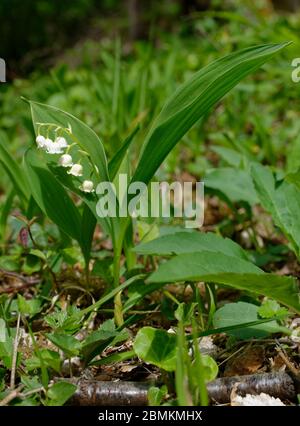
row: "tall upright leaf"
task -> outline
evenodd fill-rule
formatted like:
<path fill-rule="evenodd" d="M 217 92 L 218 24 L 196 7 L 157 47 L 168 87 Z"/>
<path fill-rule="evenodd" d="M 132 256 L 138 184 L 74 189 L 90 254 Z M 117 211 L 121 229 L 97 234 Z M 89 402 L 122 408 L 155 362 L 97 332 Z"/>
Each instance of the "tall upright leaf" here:
<path fill-rule="evenodd" d="M 269 44 L 252 47 L 233 53 L 214 62 L 205 67 L 198 72 L 189 80 L 180 87 L 166 104 L 157 118 L 154 122 L 152 127 L 145 142 L 144 148 L 135 173 L 133 177 L 133 181 L 141 181 L 148 183 L 170 151 L 191 127 L 210 110 L 210 108 L 246 76 L 257 70 L 260 67 L 275 54 L 289 43 L 283 43 L 281 44 Z"/>
<path fill-rule="evenodd" d="M 81 147 L 83 149 L 89 153 L 98 169 L 100 179 L 103 181 L 109 181 L 106 155 L 102 143 L 94 131 L 84 123 L 72 115 L 52 106 L 47 105 L 31 101 L 29 101 L 31 109 L 33 123 L 36 133 L 37 133 L 39 125 L 36 123 L 52 123 L 66 128 L 70 126 L 72 131 Z"/>
<path fill-rule="evenodd" d="M 19 165 L 14 159 L 7 149 L 6 139 L 5 135 L 1 133 L 0 136 L 0 162 L 8 175 L 14 186 L 14 188 L 19 197 L 21 201 L 27 203 L 28 199 L 29 199 L 30 193 L 26 175 Z"/>
<path fill-rule="evenodd" d="M 67 128 L 70 127 L 75 138 L 81 149 L 87 152 L 98 170 L 99 177 L 99 181 L 109 181 L 107 160 L 104 148 L 101 141 L 94 131 L 83 122 L 72 115 L 57 108 L 47 105 L 31 101 L 29 101 L 31 109 L 32 119 L 36 134 L 38 133 L 39 123 L 49 123 Z M 55 167 L 49 162 L 48 167 L 55 175 L 58 180 L 65 186 L 70 189 L 82 198 L 92 211 L 106 232 L 111 232 L 111 224 L 109 218 L 100 219 L 96 213 L 96 207 L 97 199 L 96 195 L 84 193 L 78 189 L 78 184 L 73 177 L 69 175 L 60 167 Z"/>
<path fill-rule="evenodd" d="M 38 155 L 34 150 L 30 149 L 25 153 L 25 164 L 33 196 L 40 209 L 61 229 L 67 234 L 81 243 L 81 217 L 75 205 L 63 187 L 52 174 L 41 162 Z"/>

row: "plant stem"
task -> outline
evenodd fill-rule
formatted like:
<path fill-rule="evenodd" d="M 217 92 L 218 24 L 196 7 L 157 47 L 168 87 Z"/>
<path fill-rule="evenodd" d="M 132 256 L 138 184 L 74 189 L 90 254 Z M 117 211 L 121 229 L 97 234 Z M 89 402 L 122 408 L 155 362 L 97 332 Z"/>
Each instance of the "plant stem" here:
<path fill-rule="evenodd" d="M 15 386 L 15 382 L 16 368 L 18 351 L 19 337 L 20 321 L 21 317 L 20 313 L 19 313 L 17 321 L 16 332 L 13 348 L 12 361 L 11 375 L 10 382 L 10 389 L 13 390 Z"/>
<path fill-rule="evenodd" d="M 114 286 L 115 287 L 119 287 L 120 269 L 121 253 L 122 249 L 122 245 L 119 241 L 115 249 L 113 266 Z M 120 292 L 115 295 L 114 300 L 114 315 L 115 321 L 117 326 L 122 326 L 124 322 L 122 308 L 121 292 Z"/>

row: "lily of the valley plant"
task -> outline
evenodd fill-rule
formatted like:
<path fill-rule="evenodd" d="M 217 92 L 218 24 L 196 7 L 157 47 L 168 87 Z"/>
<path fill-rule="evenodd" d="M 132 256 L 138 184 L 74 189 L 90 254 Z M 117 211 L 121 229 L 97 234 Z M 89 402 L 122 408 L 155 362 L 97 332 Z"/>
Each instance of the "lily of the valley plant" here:
<path fill-rule="evenodd" d="M 115 320 L 118 325 L 123 324 L 123 302 L 120 287 L 121 254 L 125 254 L 127 272 L 136 266 L 136 257 L 133 247 L 134 225 L 130 217 L 115 217 L 99 218 L 96 212 L 97 196 L 94 190 L 99 182 L 113 182 L 121 172 L 121 166 L 135 135 L 134 131 L 109 161 L 101 141 L 92 129 L 68 113 L 53 107 L 30 101 L 33 123 L 36 134 L 36 146 L 29 149 L 24 157 L 33 197 L 43 212 L 68 235 L 78 241 L 84 255 L 87 271 L 90 258 L 92 236 L 97 222 L 112 240 L 114 252 L 113 270 L 115 295 Z M 180 87 L 167 102 L 147 133 L 138 162 L 128 182 L 142 182 L 148 185 L 168 154 L 196 122 L 208 113 L 215 104 L 246 76 L 254 72 L 287 44 L 264 45 L 248 48 L 226 56 L 206 66 Z M 270 274 L 265 274 L 246 259 L 236 258 L 210 251 L 209 256 L 216 259 L 216 266 L 226 262 L 226 269 L 217 266 L 211 271 L 192 273 L 193 268 L 189 264 L 189 256 L 178 260 L 178 274 L 170 274 L 169 278 L 163 273 L 172 259 L 150 277 L 150 281 L 163 283 L 173 279 L 177 281 L 194 281 L 200 279 L 242 289 L 247 288 L 257 293 L 269 295 L 271 286 L 279 286 L 273 297 L 297 310 L 300 302 L 290 302 L 294 297 L 294 283 L 276 276 L 271 284 Z M 67 192 L 73 192 L 82 199 L 83 207 L 77 208 Z M 206 252 L 198 252 L 198 265 L 207 263 Z M 172 272 L 176 271 L 176 266 L 172 264 Z"/>

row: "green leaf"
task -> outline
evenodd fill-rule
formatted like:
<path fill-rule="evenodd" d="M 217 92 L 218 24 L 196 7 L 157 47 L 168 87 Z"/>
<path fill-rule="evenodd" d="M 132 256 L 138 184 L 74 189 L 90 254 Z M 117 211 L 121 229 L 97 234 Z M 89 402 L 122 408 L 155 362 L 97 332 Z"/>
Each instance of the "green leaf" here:
<path fill-rule="evenodd" d="M 81 198 L 86 205 L 90 208 L 96 219 L 100 224 L 102 228 L 107 234 L 111 234 L 111 229 L 110 224 L 108 218 L 100 218 L 97 214 L 96 210 L 96 206 L 98 199 L 97 195 L 94 193 L 86 193 L 80 190 L 77 178 L 67 173 L 67 170 L 52 163 L 48 164 L 49 169 L 53 174 L 56 178 L 56 179 L 60 181 L 62 185 Z"/>
<path fill-rule="evenodd" d="M 258 308 L 258 313 L 261 318 L 271 318 L 275 316 L 287 316 L 289 311 L 285 308 L 280 306 L 275 300 L 268 299 L 263 301 L 262 305 Z"/>
<path fill-rule="evenodd" d="M 71 397 L 76 391 L 77 387 L 71 383 L 65 382 L 60 382 L 54 384 L 54 385 L 50 387 L 47 393 L 47 397 L 50 399 L 47 401 L 47 405 L 52 406 L 61 406 L 65 404 Z"/>
<path fill-rule="evenodd" d="M 112 347 L 119 342 L 126 340 L 130 337 L 126 330 L 118 331 L 115 327 L 114 320 L 109 319 L 100 326 L 98 330 L 92 332 L 85 340 L 82 345 L 82 352 L 84 356 L 86 362 L 88 362 L 101 353 L 108 345 Z"/>
<path fill-rule="evenodd" d="M 83 254 L 85 259 L 86 265 L 88 265 L 90 258 L 93 237 L 97 221 L 95 216 L 91 210 L 87 205 L 88 204 L 84 204 L 81 222 L 81 246 Z"/>
<path fill-rule="evenodd" d="M 278 325 L 276 321 L 269 322 L 250 327 L 243 328 L 243 323 L 247 323 L 258 320 L 258 313 L 259 307 L 250 303 L 242 302 L 238 302 L 236 303 L 228 303 L 216 311 L 213 318 L 213 323 L 216 328 L 226 327 L 239 325 L 242 326 L 238 329 L 227 331 L 227 334 L 234 336 L 241 339 L 259 338 L 263 338 L 273 333 L 285 332 L 287 329 Z"/>
<path fill-rule="evenodd" d="M 36 272 L 40 271 L 42 266 L 41 259 L 38 257 L 32 254 L 30 254 L 28 253 L 26 257 L 22 266 L 22 271 L 27 275 L 31 275 Z"/>
<path fill-rule="evenodd" d="M 33 123 L 36 134 L 38 133 L 38 123 L 50 123 L 67 128 L 71 125 L 72 132 L 76 137 L 82 149 L 89 153 L 98 169 L 101 181 L 109 181 L 106 155 L 102 144 L 95 132 L 84 123 L 72 115 L 52 106 L 47 105 L 31 101 L 29 101 Z"/>
<path fill-rule="evenodd" d="M 150 275 L 148 281 L 154 283 L 182 282 L 187 281 L 199 281 L 212 282 L 234 288 L 270 297 L 289 307 L 295 311 L 300 312 L 299 292 L 298 287 L 294 278 L 265 273 L 260 269 L 251 263 L 244 260 L 218 253 L 204 252 L 198 253 L 182 254 L 175 257 L 160 266 L 157 271 Z"/>
<path fill-rule="evenodd" d="M 0 343 L 2 343 L 6 341 L 6 321 L 5 323 L 4 319 L 0 318 Z"/>
<path fill-rule="evenodd" d="M 130 359 L 135 358 L 136 356 L 134 351 L 125 351 L 127 352 L 113 353 L 113 354 L 106 357 L 100 359 L 100 360 L 93 361 L 88 365 L 105 365 L 113 363 L 117 363 Z"/>
<path fill-rule="evenodd" d="M 100 181 L 109 181 L 107 161 L 106 155 L 101 141 L 93 130 L 84 123 L 72 115 L 57 108 L 47 105 L 35 102 L 29 101 L 34 128 L 37 135 L 39 125 L 36 123 L 50 123 L 67 128 L 70 127 L 80 149 L 88 153 L 95 166 L 97 167 Z M 80 196 L 90 208 L 97 219 L 103 227 L 105 231 L 111 233 L 110 223 L 109 218 L 101 219 L 96 213 L 96 204 L 98 200 L 95 194 L 88 194 L 84 193 L 78 189 L 78 181 L 73 176 L 67 175 L 67 171 L 60 167 L 56 167 L 55 175 L 62 185 L 67 187 Z M 50 170 L 54 172 L 53 165 L 48 164 Z M 85 243 L 83 247 L 83 253 L 85 250 Z"/>
<path fill-rule="evenodd" d="M 58 373 L 60 373 L 61 367 L 61 359 L 59 353 L 51 350 L 45 349 L 43 349 L 39 351 L 39 353 L 40 357 L 34 356 L 30 358 L 28 358 L 25 362 L 27 370 L 30 371 L 41 368 L 41 359 L 43 363 L 44 363 L 45 367 L 49 367 L 51 368 Z"/>
<path fill-rule="evenodd" d="M 113 181 L 116 175 L 129 148 L 136 134 L 139 130 L 139 126 L 137 126 L 130 135 L 126 138 L 121 147 L 115 154 L 111 160 L 110 161 L 108 165 L 109 174 L 111 181 Z"/>
<path fill-rule="evenodd" d="M 219 371 L 218 366 L 215 360 L 210 356 L 206 354 L 201 354 L 201 361 L 202 367 L 200 372 L 196 364 L 192 366 L 194 375 L 198 375 L 202 373 L 203 375 L 204 381 L 207 382 L 214 380 L 217 376 Z"/>
<path fill-rule="evenodd" d="M 227 199 L 234 203 L 242 201 L 246 202 L 252 205 L 256 204 L 258 200 L 252 180 L 248 173 L 246 171 L 237 169 L 229 168 L 218 168 L 209 170 L 204 179 L 205 188 L 210 188 L 219 191 L 225 195 Z"/>
<path fill-rule="evenodd" d="M 34 298 L 30 300 L 26 300 L 22 295 L 18 294 L 18 308 L 20 313 L 25 314 L 32 316 L 33 316 L 39 312 L 40 312 L 41 308 L 41 300 Z"/>
<path fill-rule="evenodd" d="M 59 348 L 69 357 L 78 355 L 81 348 L 81 342 L 74 337 L 70 335 L 66 334 L 54 333 L 50 333 L 52 334 L 46 334 L 46 337 L 55 345 Z"/>
<path fill-rule="evenodd" d="M 71 237 L 75 239 L 80 243 L 81 241 L 81 218 L 79 212 L 63 187 L 46 167 L 42 165 L 37 153 L 30 149 L 25 153 L 25 162 L 33 196 L 40 208 L 60 229 Z"/>
<path fill-rule="evenodd" d="M 235 150 L 230 148 L 228 148 L 221 146 L 216 146 L 210 146 L 210 149 L 216 153 L 230 166 L 237 168 L 239 168 L 243 162 L 244 156 Z"/>
<path fill-rule="evenodd" d="M 245 77 L 255 71 L 275 54 L 288 44 L 286 42 L 281 44 L 271 44 L 252 47 L 233 53 L 214 62 L 205 67 L 197 73 L 177 90 L 166 104 L 157 118 L 154 122 L 145 142 L 144 148 L 135 173 L 132 180 L 148 183 L 151 179 L 168 154 L 172 149 L 192 126 L 202 117 L 210 111 L 211 107 L 215 104 L 238 83 Z"/>
<path fill-rule="evenodd" d="M 8 175 L 13 185 L 16 192 L 20 198 L 20 200 L 27 204 L 30 194 L 29 186 L 28 183 L 27 178 L 23 171 L 18 164 L 7 150 L 4 141 L 6 140 L 6 136 L 4 139 L 2 132 L 0 134 L 0 162 Z"/>
<path fill-rule="evenodd" d="M 1 206 L 0 207 L 0 238 L 3 242 L 5 241 L 6 229 L 7 223 L 12 209 L 14 198 L 16 194 L 16 193 L 13 187 L 8 193 L 4 200 L 3 201 Z"/>
<path fill-rule="evenodd" d="M 300 256 L 300 223 L 298 218 L 300 207 L 300 188 L 297 184 L 295 176 L 291 175 L 288 176 L 286 181 L 276 182 L 271 170 L 267 167 L 257 164 L 253 164 L 251 169 L 253 181 L 262 206 L 271 214 L 275 224 L 279 227 L 289 240 L 294 251 L 299 258 Z"/>
<path fill-rule="evenodd" d="M 143 327 L 138 333 L 133 344 L 133 348 L 137 356 L 144 361 L 157 366 L 167 371 L 174 371 L 176 368 L 176 362 L 177 344 L 176 335 L 168 333 L 164 330 L 156 329 L 152 327 Z"/>
<path fill-rule="evenodd" d="M 167 396 L 168 392 L 167 386 L 165 385 L 163 385 L 163 386 L 159 388 L 154 386 L 151 386 L 148 391 L 148 394 L 147 392 L 149 406 L 159 406 L 164 398 Z"/>
<path fill-rule="evenodd" d="M 18 271 L 20 267 L 20 262 L 19 258 L 15 255 L 4 255 L 0 257 L 0 268 L 2 268 L 9 271 Z"/>
<path fill-rule="evenodd" d="M 192 232 L 178 232 L 174 234 L 165 235 L 146 243 L 141 244 L 134 248 L 134 251 L 144 255 L 166 255 L 190 253 L 205 251 L 217 252 L 247 260 L 247 255 L 243 249 L 238 244 L 227 238 L 222 238 L 222 237 L 212 233 L 202 233 L 194 231 Z"/>

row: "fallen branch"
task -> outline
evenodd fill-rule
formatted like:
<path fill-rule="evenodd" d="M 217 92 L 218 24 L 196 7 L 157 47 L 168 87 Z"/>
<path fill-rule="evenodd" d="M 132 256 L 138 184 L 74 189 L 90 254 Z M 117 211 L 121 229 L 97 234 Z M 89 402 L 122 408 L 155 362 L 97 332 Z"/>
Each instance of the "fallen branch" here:
<path fill-rule="evenodd" d="M 276 398 L 280 398 L 282 400 L 292 400 L 296 397 L 295 385 L 294 381 L 289 374 L 282 372 L 284 373 L 265 373 L 241 376 L 224 377 L 215 380 L 207 384 L 207 389 L 211 400 L 220 403 L 228 403 L 230 400 L 230 396 L 233 389 L 235 390 L 237 394 L 244 396 L 247 394 L 256 394 L 265 393 Z"/>
<path fill-rule="evenodd" d="M 271 396 L 290 401 L 295 399 L 297 383 L 296 384 L 289 374 L 284 373 L 268 373 L 240 376 L 226 377 L 217 379 L 207 384 L 208 393 L 211 401 L 222 404 L 230 402 L 230 394 L 234 388 L 239 395 L 267 393 Z M 147 391 L 152 384 L 141 382 L 127 382 L 123 381 L 115 382 L 109 382 L 93 380 L 76 379 L 70 379 L 73 383 L 77 384 L 77 391 L 69 403 L 72 405 L 95 406 L 128 406 L 132 405 L 141 406 L 148 404 Z"/>
<path fill-rule="evenodd" d="M 77 390 L 70 402 L 71 405 L 92 406 L 128 406 L 132 405 L 139 406 L 144 406 L 148 404 L 147 393 L 150 386 L 149 383 L 137 382 L 127 382 L 123 381 L 115 382 L 110 382 L 91 380 L 79 380 L 77 383 Z"/>

